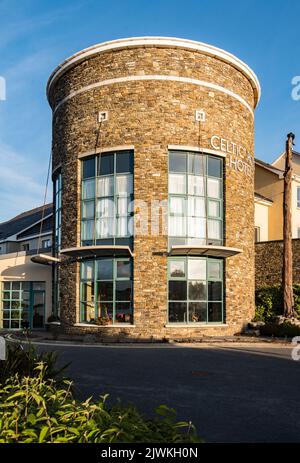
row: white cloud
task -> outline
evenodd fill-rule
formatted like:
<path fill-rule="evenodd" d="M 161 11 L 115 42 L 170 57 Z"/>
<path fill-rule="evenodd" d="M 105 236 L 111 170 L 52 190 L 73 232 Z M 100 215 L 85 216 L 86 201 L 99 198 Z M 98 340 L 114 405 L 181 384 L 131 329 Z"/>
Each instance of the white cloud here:
<path fill-rule="evenodd" d="M 46 178 L 46 165 L 42 168 L 41 164 L 35 164 L 18 153 L 10 146 L 0 142 L 0 222 L 4 221 L 24 211 L 41 205 L 43 202 Z M 51 185 L 48 194 L 48 201 L 51 200 Z"/>

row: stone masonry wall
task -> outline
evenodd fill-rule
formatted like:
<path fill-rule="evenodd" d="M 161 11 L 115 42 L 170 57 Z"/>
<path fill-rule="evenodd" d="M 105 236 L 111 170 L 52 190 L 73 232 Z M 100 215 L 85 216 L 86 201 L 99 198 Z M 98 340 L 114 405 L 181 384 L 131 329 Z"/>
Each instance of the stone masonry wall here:
<path fill-rule="evenodd" d="M 69 99 L 60 106 L 53 116 L 53 169 L 61 166 L 63 183 L 62 200 L 62 248 L 80 246 L 80 155 L 97 149 L 128 145 L 134 145 L 134 198 L 149 201 L 153 199 L 164 200 L 168 199 L 168 145 L 201 146 L 211 149 L 210 137 L 215 134 L 244 146 L 252 154 L 254 150 L 253 143 L 254 124 L 253 116 L 247 108 L 236 99 L 219 91 L 183 82 L 167 81 L 143 81 L 115 83 L 88 90 Z M 167 327 L 167 236 L 136 236 L 134 240 L 134 327 L 80 327 L 72 325 L 79 322 L 79 263 L 61 266 L 61 311 L 66 330 L 73 333 L 80 331 L 91 332 L 103 337 L 108 334 L 112 337 L 121 334 L 138 339 L 169 337 L 184 338 L 204 335 L 237 334 L 254 315 L 254 246 L 253 239 L 254 217 L 254 202 L 253 169 L 250 176 L 234 170 L 225 162 L 224 173 L 225 235 L 224 245 L 239 248 L 244 252 L 226 260 L 225 267 L 225 279 L 226 320 L 224 325 Z M 253 107 L 253 90 L 247 78 L 234 67 L 216 58 L 209 57 L 199 52 L 175 48 L 165 49 L 154 47 L 109 51 L 84 61 L 68 71 L 51 87 L 50 102 L 53 107 L 72 92 L 95 82 L 126 75 L 165 74 L 203 79 L 236 92 Z M 195 110 L 201 108 L 206 112 L 206 120 L 199 134 L 199 124 L 195 122 Z M 99 110 L 109 111 L 109 120 L 102 125 L 100 136 L 97 115 Z"/>
<path fill-rule="evenodd" d="M 255 244 L 255 279 L 256 289 L 266 286 L 281 284 L 282 280 L 282 270 L 283 248 L 283 243 L 282 239 L 277 241 L 261 242 Z M 300 239 L 293 239 L 293 282 L 300 284 Z"/>

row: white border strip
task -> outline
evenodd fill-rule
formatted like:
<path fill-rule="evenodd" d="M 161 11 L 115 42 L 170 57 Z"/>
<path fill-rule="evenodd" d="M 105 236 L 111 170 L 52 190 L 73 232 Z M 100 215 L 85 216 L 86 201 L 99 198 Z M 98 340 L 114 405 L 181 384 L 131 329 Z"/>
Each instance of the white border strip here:
<path fill-rule="evenodd" d="M 170 150 L 183 151 L 192 151 L 196 152 L 205 153 L 216 155 L 220 157 L 226 158 L 226 154 L 223 152 L 206 148 L 192 146 L 178 145 L 168 145 L 168 149 Z"/>
<path fill-rule="evenodd" d="M 230 53 L 214 46 L 201 42 L 185 39 L 170 37 L 147 36 L 145 37 L 134 37 L 121 39 L 100 43 L 80 51 L 68 58 L 55 69 L 48 80 L 47 87 L 47 93 L 48 99 L 51 87 L 58 78 L 70 68 L 82 61 L 94 55 L 113 50 L 128 48 L 147 47 L 180 48 L 196 51 L 216 58 L 230 64 L 244 74 L 249 80 L 252 86 L 255 98 L 255 108 L 260 100 L 261 89 L 258 78 L 251 68 L 241 60 Z"/>
<path fill-rule="evenodd" d="M 138 81 L 146 81 L 150 80 L 159 81 L 172 81 L 178 82 L 200 86 L 212 89 L 226 94 L 236 99 L 247 108 L 250 112 L 252 116 L 254 116 L 254 112 L 250 105 L 241 97 L 237 94 L 219 85 L 196 79 L 191 78 L 168 75 L 134 75 L 130 76 L 122 77 L 100 81 L 84 87 L 79 90 L 72 92 L 66 97 L 60 101 L 53 111 L 53 115 L 65 102 L 74 97 L 82 93 L 104 86 L 127 82 Z"/>

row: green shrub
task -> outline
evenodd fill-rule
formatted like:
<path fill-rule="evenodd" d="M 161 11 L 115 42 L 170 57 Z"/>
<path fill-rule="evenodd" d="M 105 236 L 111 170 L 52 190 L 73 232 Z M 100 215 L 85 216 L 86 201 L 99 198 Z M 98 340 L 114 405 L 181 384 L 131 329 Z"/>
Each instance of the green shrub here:
<path fill-rule="evenodd" d="M 287 337 L 291 338 L 295 336 L 300 336 L 300 326 L 287 322 L 285 322 L 280 324 L 276 323 L 266 323 L 264 326 L 260 327 L 260 334 L 262 335 L 280 337 Z"/>
<path fill-rule="evenodd" d="M 175 443 L 200 442 L 196 435 L 194 427 L 191 423 L 173 421 L 175 411 L 165 406 L 160 406 L 157 410 L 157 416 L 152 419 L 145 419 L 133 406 L 125 407 L 118 405 L 108 408 L 106 401 L 107 396 L 103 396 L 97 403 L 89 399 L 84 402 L 80 402 L 74 399 L 71 390 L 71 382 L 65 381 L 63 387 L 59 388 L 53 379 L 47 379 L 47 367 L 41 362 L 35 369 L 36 377 L 21 377 L 15 376 L 9 379 L 0 390 L 0 443 L 46 443 L 50 442 L 89 443 L 130 443 L 135 442 L 150 443 Z"/>
<path fill-rule="evenodd" d="M 33 377 L 36 373 L 35 368 L 38 363 L 43 362 L 47 368 L 45 370 L 45 379 L 53 379 L 58 382 L 63 380 L 63 373 L 69 364 L 59 367 L 57 364 L 58 354 L 53 352 L 37 352 L 36 348 L 31 344 L 24 346 L 21 344 L 13 344 L 7 343 L 7 360 L 0 360 L 0 385 L 4 383 L 8 378 L 18 373 L 19 378 L 26 376 Z"/>
<path fill-rule="evenodd" d="M 273 286 L 265 287 L 260 289 L 256 291 L 255 298 L 256 309 L 254 321 L 260 321 L 268 322 L 274 317 L 283 314 L 283 300 L 282 289 L 280 285 L 275 285 Z M 300 319 L 300 285 L 296 283 L 293 287 L 295 307 L 296 316 Z"/>

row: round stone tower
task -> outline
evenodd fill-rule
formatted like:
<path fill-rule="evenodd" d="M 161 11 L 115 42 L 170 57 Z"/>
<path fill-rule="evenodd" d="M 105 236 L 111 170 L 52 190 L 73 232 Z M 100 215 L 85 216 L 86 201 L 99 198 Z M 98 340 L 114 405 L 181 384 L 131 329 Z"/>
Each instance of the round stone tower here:
<path fill-rule="evenodd" d="M 54 184 L 56 252 L 61 261 L 54 270 L 56 286 L 55 310 L 59 311 L 64 331 L 92 333 L 102 338 L 127 339 L 197 338 L 206 335 L 230 335 L 240 332 L 254 314 L 254 110 L 260 97 L 260 87 L 256 76 L 246 64 L 231 54 L 207 44 L 184 39 L 156 37 L 144 37 L 117 40 L 99 44 L 76 53 L 56 68 L 49 79 L 47 89 L 48 100 L 53 111 L 53 176 Z"/>

